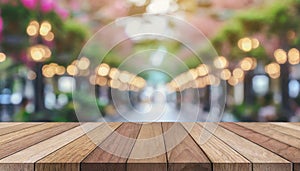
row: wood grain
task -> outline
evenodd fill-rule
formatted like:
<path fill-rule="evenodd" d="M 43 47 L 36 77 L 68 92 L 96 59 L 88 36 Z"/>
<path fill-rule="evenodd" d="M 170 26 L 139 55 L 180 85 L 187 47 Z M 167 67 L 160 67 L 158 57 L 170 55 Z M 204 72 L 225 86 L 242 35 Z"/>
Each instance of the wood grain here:
<path fill-rule="evenodd" d="M 80 171 L 80 164 L 86 156 L 90 153 L 106 138 L 111 134 L 111 132 L 121 125 L 121 123 L 100 123 L 98 127 L 91 131 L 87 134 L 82 136 L 74 141 L 47 156 L 37 162 L 35 166 L 35 171 Z"/>
<path fill-rule="evenodd" d="M 296 126 L 292 127 L 294 128 L 286 127 L 286 125 L 278 123 L 265 123 L 261 125 L 268 126 L 268 125 L 274 130 L 276 130 L 280 132 L 294 137 L 299 139 L 300 137 L 300 127 Z"/>
<path fill-rule="evenodd" d="M 163 135 L 162 132 L 162 127 L 161 123 L 146 123 L 142 125 L 142 126 L 135 144 L 127 162 L 127 171 L 139 171 L 141 170 L 146 171 L 167 170 L 167 163 L 166 152 Z"/>
<path fill-rule="evenodd" d="M 264 135 L 236 124 L 232 123 L 221 123 L 220 125 L 225 128 L 259 145 L 279 155 L 292 162 L 293 162 L 294 166 L 294 170 L 300 170 L 300 150 L 287 144 L 281 142 Z"/>
<path fill-rule="evenodd" d="M 81 164 L 81 171 L 99 171 L 126 170 L 126 162 L 134 145 L 136 139 L 139 133 L 142 124 L 130 123 L 124 123 L 112 134 L 91 153 L 87 157 Z M 117 153 L 119 155 L 113 155 Z"/>
<path fill-rule="evenodd" d="M 208 124 L 206 128 L 203 123 L 109 123 L 94 123 L 82 123 L 81 127 L 78 123 L 6 123 L 0 124 L 0 130 L 4 131 L 0 138 L 0 171 L 82 171 L 106 170 L 123 171 L 190 170 L 238 171 L 261 170 L 275 171 L 300 170 L 300 123 L 220 123 L 215 132 L 209 125 L 217 125 L 217 123 Z M 202 135 L 206 135 L 211 138 L 204 142 Z M 207 129 L 206 134 L 202 134 L 204 129 Z"/>
<path fill-rule="evenodd" d="M 297 148 L 300 149 L 300 146 L 299 139 L 292 136 L 286 134 L 273 129 L 272 130 L 272 126 L 268 125 L 257 124 L 251 123 L 237 123 L 237 124 L 250 129 L 254 131 L 258 132 L 262 134 L 270 137 L 284 143 L 288 144 Z"/>
<path fill-rule="evenodd" d="M 3 144 L 7 143 L 11 141 L 17 140 L 17 139 L 25 137 L 32 134 L 37 133 L 44 130 L 57 126 L 62 125 L 64 125 L 64 123 L 48 123 L 46 124 L 42 124 L 34 126 L 27 128 L 14 132 L 10 133 L 0 136 L 0 145 Z"/>
<path fill-rule="evenodd" d="M 179 123 L 162 123 L 163 130 L 164 134 L 164 138 L 167 151 L 168 163 L 168 170 L 174 171 L 199 170 L 212 170 L 210 161 L 209 160 L 204 153 L 195 142 L 191 137 L 185 130 L 183 126 Z M 181 137 L 185 137 L 182 140 Z"/>
<path fill-rule="evenodd" d="M 284 159 L 276 154 L 271 152 L 260 146 L 234 133 L 224 128 L 220 127 L 219 126 L 213 134 L 217 136 L 217 137 L 246 158 L 250 161 L 252 162 L 253 170 L 254 171 L 266 170 L 279 171 L 290 171 L 292 168 L 292 163 Z M 203 126 L 202 122 L 200 125 Z"/>
<path fill-rule="evenodd" d="M 53 127 L 50 129 L 43 130 L 39 132 L 33 134 L 27 135 L 29 136 L 22 137 L 1 145 L 0 154 L 0 159 L 1 159 L 15 153 L 19 151 L 27 148 L 31 146 L 56 135 L 74 127 L 78 125 L 77 123 L 72 123 L 74 124 L 63 125 L 65 124 L 60 124 L 59 126 Z"/>
<path fill-rule="evenodd" d="M 8 126 L 13 126 L 21 124 L 21 122 L 1 122 L 0 127 L 1 128 L 10 127 Z"/>
<path fill-rule="evenodd" d="M 27 128 L 41 124 L 43 123 L 23 123 L 21 124 L 11 125 L 6 127 L 0 128 L 0 136 L 6 134 L 14 132 Z"/>
<path fill-rule="evenodd" d="M 205 153 L 213 164 L 213 170 L 216 171 L 242 171 L 240 170 L 246 171 L 250 171 L 252 167 L 250 162 L 248 160 L 238 153 L 233 149 L 222 141 L 213 135 L 211 135 L 211 137 L 208 141 L 203 144 L 200 140 L 200 135 L 204 128 L 197 124 L 195 124 L 192 128 L 190 132 L 190 134 L 192 137 L 197 143 Z M 182 123 L 182 124 L 185 128 L 190 127 L 190 123 Z"/>
<path fill-rule="evenodd" d="M 37 144 L 36 144 L 16 153 L 9 156 L 0 160 L 0 164 L 2 169 L 6 171 L 13 171 L 15 170 L 10 170 L 9 166 L 12 164 L 17 163 L 18 168 L 14 168 L 16 169 L 21 168 L 23 167 L 22 163 L 26 164 L 26 166 L 31 164 L 33 168 L 34 167 L 34 163 L 44 157 L 48 155 L 58 149 L 64 146 L 73 141 L 81 136 L 85 133 L 80 126 L 77 126 L 58 135 L 50 138 Z M 100 125 L 97 123 L 87 123 L 82 125 L 83 126 L 88 130 L 91 130 L 95 128 Z M 28 170 L 23 170 L 26 171 Z"/>
<path fill-rule="evenodd" d="M 279 122 L 281 123 L 275 122 L 277 123 L 272 123 L 270 124 L 274 124 L 278 125 L 292 129 L 299 131 L 300 131 L 300 125 L 298 125 L 290 123 L 285 123 Z"/>

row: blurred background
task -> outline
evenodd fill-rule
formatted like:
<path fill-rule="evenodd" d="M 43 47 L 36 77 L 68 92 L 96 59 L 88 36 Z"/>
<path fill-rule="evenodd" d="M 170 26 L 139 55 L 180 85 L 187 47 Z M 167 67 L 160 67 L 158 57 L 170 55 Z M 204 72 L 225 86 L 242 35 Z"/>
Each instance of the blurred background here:
<path fill-rule="evenodd" d="M 77 121 L 73 103 L 72 90 L 77 84 L 73 76 L 89 78 L 85 83 L 95 87 L 96 103 L 103 116 L 110 121 L 120 120 L 119 111 L 113 101 L 112 92 L 125 92 L 129 94 L 130 102 L 137 114 L 129 117 L 138 117 L 138 112 L 145 111 L 150 115 L 164 111 L 165 115 L 160 121 L 172 121 L 173 114 L 180 110 L 187 115 L 193 111 L 199 111 L 200 117 L 205 118 L 210 110 L 211 88 L 219 85 L 221 81 L 226 82 L 227 88 L 225 111 L 222 121 L 300 121 L 300 52 L 300 0 L 177 0 L 59 0 L 0 0 L 0 121 Z M 210 72 L 209 66 L 196 59 L 182 44 L 172 41 L 158 41 L 150 40 L 137 42 L 129 40 L 116 48 L 112 49 L 105 59 L 94 68 L 90 67 L 93 62 L 89 57 L 78 57 L 82 48 L 91 36 L 104 26 L 122 17 L 145 13 L 150 14 L 168 14 L 190 23 L 200 30 L 211 42 L 218 54 L 213 60 L 214 67 L 220 70 L 216 73 Z M 157 49 L 157 52 L 149 53 L 149 61 L 155 66 L 163 65 L 167 66 L 171 56 L 164 54 L 172 54 L 178 57 L 189 69 L 175 68 L 177 76 L 173 78 L 164 73 L 156 71 L 148 71 L 137 73 L 119 67 L 128 55 L 138 49 Z M 132 25 L 123 25 L 105 34 L 107 39 L 128 38 L 133 30 L 144 25 L 142 21 L 137 21 Z M 173 26 L 165 20 L 159 20 L 157 24 L 158 28 L 172 33 Z M 83 94 L 80 99 L 82 104 L 88 105 L 95 100 L 93 96 Z M 199 38 L 181 28 L 182 33 L 189 37 L 191 42 L 197 42 Z M 89 120 L 98 114 L 88 113 Z M 92 55 L 97 55 L 96 51 L 101 51 L 103 47 L 98 47 Z M 119 100 L 118 107 L 128 105 Z M 135 65 L 141 65 L 140 61 L 130 61 Z M 105 47 L 110 46 L 108 41 L 101 46 Z M 135 113 L 128 108 L 127 112 Z M 187 73 L 193 77 L 186 77 Z"/>

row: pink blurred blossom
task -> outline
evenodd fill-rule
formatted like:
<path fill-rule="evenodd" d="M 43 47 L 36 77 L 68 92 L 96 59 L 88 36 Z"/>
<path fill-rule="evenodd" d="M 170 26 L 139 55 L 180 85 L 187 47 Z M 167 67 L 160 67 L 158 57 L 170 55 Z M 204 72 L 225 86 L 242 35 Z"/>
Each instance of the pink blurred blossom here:
<path fill-rule="evenodd" d="M 2 33 L 3 29 L 3 20 L 1 16 L 0 17 L 0 33 Z"/>
<path fill-rule="evenodd" d="M 1 5 L 2 4 L 5 4 L 9 2 L 9 0 L 0 0 Z"/>
<path fill-rule="evenodd" d="M 49 12 L 54 9 L 54 4 L 55 6 L 54 0 L 41 0 L 40 3 L 40 7 L 42 12 L 46 13 Z"/>
<path fill-rule="evenodd" d="M 3 24 L 3 20 L 1 16 L 0 17 L 0 42 L 2 40 L 2 36 L 3 28 L 4 27 Z"/>
<path fill-rule="evenodd" d="M 67 9 L 57 6 L 55 8 L 55 12 L 63 19 L 67 19 L 69 15 L 69 13 Z"/>
<path fill-rule="evenodd" d="M 31 10 L 35 9 L 37 5 L 37 0 L 21 0 L 21 3 L 27 8 Z"/>

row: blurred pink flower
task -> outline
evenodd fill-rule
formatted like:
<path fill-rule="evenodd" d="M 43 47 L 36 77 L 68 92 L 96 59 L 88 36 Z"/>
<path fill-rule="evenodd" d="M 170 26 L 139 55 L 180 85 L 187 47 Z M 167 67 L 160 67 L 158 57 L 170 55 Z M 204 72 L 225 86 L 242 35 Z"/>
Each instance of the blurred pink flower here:
<path fill-rule="evenodd" d="M 37 5 L 37 0 L 21 0 L 21 3 L 27 8 L 31 10 L 35 9 Z"/>
<path fill-rule="evenodd" d="M 3 20 L 1 16 L 0 17 L 0 41 L 2 41 L 2 33 L 4 28 L 2 27 L 4 27 L 3 24 Z"/>
<path fill-rule="evenodd" d="M 63 19 L 67 19 L 69 15 L 69 13 L 67 9 L 57 6 L 55 8 L 55 12 Z"/>
<path fill-rule="evenodd" d="M 9 2 L 9 0 L 0 0 L 1 5 L 2 4 L 5 4 Z"/>
<path fill-rule="evenodd" d="M 55 6 L 54 0 L 41 0 L 40 3 L 40 7 L 42 12 L 46 13 L 49 12 L 54 9 L 54 4 Z"/>
<path fill-rule="evenodd" d="M 0 17 L 0 35 L 2 33 L 3 29 L 3 20 L 1 16 Z"/>

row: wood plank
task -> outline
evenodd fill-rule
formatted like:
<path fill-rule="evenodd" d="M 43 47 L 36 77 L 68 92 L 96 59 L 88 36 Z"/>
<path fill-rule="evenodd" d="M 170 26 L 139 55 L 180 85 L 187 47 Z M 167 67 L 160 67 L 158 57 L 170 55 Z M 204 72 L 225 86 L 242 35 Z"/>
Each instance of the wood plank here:
<path fill-rule="evenodd" d="M 33 134 L 27 135 L 29 136 L 22 137 L 1 145 L 0 154 L 0 159 L 4 158 L 17 152 L 27 148 L 42 141 L 54 136 L 65 131 L 74 127 L 78 125 L 77 123 L 72 123 L 74 124 L 63 125 L 65 124 L 60 124 L 60 125 L 56 127 L 52 127 L 52 129 L 47 129 Z"/>
<path fill-rule="evenodd" d="M 224 142 L 234 149 L 239 153 L 252 162 L 253 167 L 253 171 L 267 170 L 278 171 L 288 171 L 292 170 L 292 163 L 286 160 L 274 153 L 238 135 L 222 127 L 218 127 L 214 133 L 213 134 L 215 135 Z M 202 123 L 198 123 L 202 126 L 204 126 L 204 124 Z"/>
<path fill-rule="evenodd" d="M 269 124 L 271 128 L 278 131 L 283 133 L 294 137 L 300 139 L 300 126 L 293 125 L 288 123 L 281 123 L 275 122 L 277 123 L 264 123 L 263 125 Z"/>
<path fill-rule="evenodd" d="M 206 142 L 203 144 L 200 140 L 200 135 L 203 130 L 204 132 L 204 128 L 197 124 L 194 124 L 194 126 L 191 126 L 191 123 L 182 123 L 182 124 L 185 128 L 189 128 L 192 127 L 191 131 L 190 129 L 190 134 L 192 137 L 197 143 L 205 153 L 213 164 L 213 170 L 216 171 L 245 171 L 249 170 L 248 171 L 252 170 L 252 166 L 250 162 L 248 160 L 238 153 L 233 149 L 222 141 L 213 135 L 210 135 L 211 138 Z M 208 132 L 208 134 L 212 134 L 210 133 Z"/>
<path fill-rule="evenodd" d="M 161 170 L 159 171 L 167 170 L 167 163 L 166 152 L 163 135 L 162 132 L 162 127 L 161 123 L 146 123 L 142 125 L 140 132 L 127 162 L 127 171 L 152 171 Z"/>
<path fill-rule="evenodd" d="M 167 151 L 168 163 L 168 170 L 172 171 L 191 170 L 204 170 L 212 170 L 210 161 L 209 160 L 204 153 L 191 137 L 185 130 L 185 128 L 179 123 L 162 123 L 163 130 L 164 134 L 164 139 Z"/>
<path fill-rule="evenodd" d="M 272 123 L 270 124 L 274 124 L 278 125 L 292 129 L 299 131 L 300 131 L 300 125 L 297 125 L 290 122 L 279 122 L 281 123 L 277 122 L 276 123 Z"/>
<path fill-rule="evenodd" d="M 300 122 L 288 122 L 291 124 L 298 126 L 300 126 Z"/>
<path fill-rule="evenodd" d="M 86 127 L 84 129 L 89 131 L 96 128 L 100 124 L 96 123 L 85 123 L 84 125 L 78 126 L 60 134 L 56 136 L 50 138 L 46 140 L 34 145 L 27 148 L 14 154 L 0 160 L 0 170 L 11 171 L 19 170 L 26 171 L 32 171 L 31 168 L 33 168 L 35 162 L 66 145 L 71 142 L 83 135 L 85 133 L 82 128 L 82 127 Z M 27 169 L 22 169 L 24 164 L 31 169 L 25 170 Z M 14 168 L 15 170 L 11 170 L 10 165 L 15 164 Z M 69 124 L 64 125 L 68 127 Z"/>
<path fill-rule="evenodd" d="M 256 132 L 258 132 L 262 134 L 270 137 L 279 141 L 290 145 L 299 149 L 300 149 L 300 141 L 299 139 L 292 136 L 286 134 L 273 129 L 272 128 L 270 125 L 264 125 L 252 123 L 237 123 L 237 124 L 250 129 Z"/>
<path fill-rule="evenodd" d="M 225 128 L 259 145 L 275 153 L 292 162 L 293 162 L 294 166 L 294 170 L 300 170 L 300 150 L 287 144 L 281 142 L 277 140 L 271 138 L 249 129 L 233 123 L 221 123 L 220 125 Z"/>
<path fill-rule="evenodd" d="M 13 126 L 21 124 L 21 122 L 0 122 L 1 124 L 0 123 L 0 128 L 5 128 L 6 127 Z"/>
<path fill-rule="evenodd" d="M 80 164 L 87 155 L 91 152 L 106 138 L 118 127 L 122 124 L 120 123 L 99 123 L 100 126 L 88 133 L 88 134 L 81 137 L 72 142 L 58 150 L 54 152 L 40 160 L 35 164 L 35 171 L 51 171 L 55 170 L 62 171 L 80 171 Z"/>
<path fill-rule="evenodd" d="M 81 164 L 81 171 L 109 171 L 114 170 L 119 171 L 126 170 L 126 162 L 134 145 L 136 139 L 139 133 L 142 124 L 130 123 L 124 123 L 112 134 L 91 153 L 87 157 Z M 119 155 L 113 155 L 117 153 Z"/>
<path fill-rule="evenodd" d="M 38 125 L 43 124 L 41 123 L 23 123 L 21 124 L 11 125 L 11 126 L 0 128 L 0 136 L 3 135 L 14 132 L 27 128 Z"/>
<path fill-rule="evenodd" d="M 60 125 L 65 124 L 63 123 L 42 123 L 44 124 L 34 126 L 32 127 L 26 128 L 16 132 L 14 132 L 0 136 L 0 145 L 3 144 L 5 144 L 11 141 L 13 141 L 23 137 L 25 137 L 31 134 L 39 132 L 46 129 L 54 127 Z"/>

